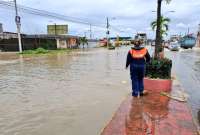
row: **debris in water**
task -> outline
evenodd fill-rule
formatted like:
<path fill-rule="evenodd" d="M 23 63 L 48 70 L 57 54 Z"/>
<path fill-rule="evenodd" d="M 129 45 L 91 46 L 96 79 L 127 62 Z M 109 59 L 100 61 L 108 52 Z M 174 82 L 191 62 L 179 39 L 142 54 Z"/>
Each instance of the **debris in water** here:
<path fill-rule="evenodd" d="M 183 96 L 184 97 L 180 97 L 173 95 L 170 94 L 165 92 L 161 92 L 160 94 L 164 96 L 168 97 L 174 100 L 181 102 L 187 102 L 187 98 Z"/>
<path fill-rule="evenodd" d="M 127 83 L 127 81 L 123 81 L 120 83 L 125 84 Z"/>

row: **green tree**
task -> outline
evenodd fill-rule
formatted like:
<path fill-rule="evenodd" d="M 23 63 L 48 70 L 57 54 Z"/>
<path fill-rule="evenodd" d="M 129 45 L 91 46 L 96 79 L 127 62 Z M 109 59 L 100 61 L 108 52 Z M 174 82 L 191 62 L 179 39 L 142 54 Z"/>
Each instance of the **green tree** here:
<path fill-rule="evenodd" d="M 161 27 L 160 34 L 161 32 L 161 41 L 166 34 L 167 36 L 167 30 L 168 32 L 169 28 L 168 24 L 170 23 L 170 19 L 168 18 L 164 18 L 166 17 L 161 16 L 160 22 L 161 21 L 160 23 Z M 156 20 L 151 23 L 152 30 L 154 30 L 154 32 L 157 28 L 157 21 Z"/>
<path fill-rule="evenodd" d="M 85 44 L 88 45 L 88 39 L 85 37 L 80 37 L 79 40 L 80 44 L 84 45 L 83 46 L 83 48 Z"/>
<path fill-rule="evenodd" d="M 162 50 L 162 37 L 161 33 L 162 34 L 161 24 L 162 14 L 161 16 L 162 2 L 165 1 L 166 1 L 167 4 L 171 2 L 171 0 L 157 0 L 157 20 L 156 35 L 156 42 L 155 51 L 155 55 L 154 53 L 155 58 L 159 58 L 159 54 Z"/>

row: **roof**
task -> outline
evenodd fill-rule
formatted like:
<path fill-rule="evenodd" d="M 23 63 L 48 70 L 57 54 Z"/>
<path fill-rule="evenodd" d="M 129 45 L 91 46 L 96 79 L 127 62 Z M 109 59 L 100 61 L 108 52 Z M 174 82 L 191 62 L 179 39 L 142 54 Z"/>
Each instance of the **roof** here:
<path fill-rule="evenodd" d="M 0 33 L 0 38 L 3 39 L 8 39 L 15 38 L 13 39 L 17 38 L 17 33 L 9 32 L 2 32 L 4 33 Z"/>
<path fill-rule="evenodd" d="M 72 38 L 80 38 L 78 36 L 66 35 L 57 35 L 43 34 L 36 34 L 34 35 L 24 35 L 23 38 L 40 38 L 53 39 L 57 38 L 61 39 Z"/>
<path fill-rule="evenodd" d="M 131 37 L 112 37 L 109 39 L 114 40 L 112 39 L 116 40 L 117 38 L 122 39 L 128 39 L 126 40 L 133 38 Z"/>
<path fill-rule="evenodd" d="M 16 34 L 18 33 L 12 32 L 6 32 L 6 31 L 2 33 L 7 34 Z"/>

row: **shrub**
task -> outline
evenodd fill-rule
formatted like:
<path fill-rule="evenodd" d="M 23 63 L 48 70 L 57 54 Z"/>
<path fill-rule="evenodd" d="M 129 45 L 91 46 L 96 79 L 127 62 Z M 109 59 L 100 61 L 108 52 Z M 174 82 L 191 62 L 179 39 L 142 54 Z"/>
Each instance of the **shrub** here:
<path fill-rule="evenodd" d="M 43 48 L 38 48 L 34 50 L 26 50 L 21 53 L 22 54 L 45 54 L 49 52 L 49 51 Z"/>
<path fill-rule="evenodd" d="M 169 79 L 171 78 L 171 77 L 172 61 L 170 59 L 165 58 L 161 59 L 151 59 L 151 61 L 148 65 L 147 63 L 146 69 L 146 73 L 145 76 L 151 78 Z"/>
<path fill-rule="evenodd" d="M 21 53 L 22 54 L 33 54 L 35 52 L 32 50 L 26 50 Z"/>
<path fill-rule="evenodd" d="M 35 54 L 44 54 L 49 52 L 49 51 L 43 48 L 38 48 L 35 50 Z"/>

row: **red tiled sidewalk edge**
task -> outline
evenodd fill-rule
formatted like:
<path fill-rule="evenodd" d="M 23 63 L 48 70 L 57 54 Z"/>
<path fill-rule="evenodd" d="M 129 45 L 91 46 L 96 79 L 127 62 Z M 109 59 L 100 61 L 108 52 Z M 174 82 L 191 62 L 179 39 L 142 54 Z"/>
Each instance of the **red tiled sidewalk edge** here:
<path fill-rule="evenodd" d="M 140 99 L 134 98 L 130 96 L 123 102 L 114 116 L 107 126 L 106 126 L 101 134 L 102 135 L 156 135 L 196 135 L 197 130 L 193 122 L 192 116 L 189 108 L 188 107 L 187 103 L 180 102 L 173 100 L 154 92 L 148 92 L 150 93 L 146 96 Z M 174 92 L 181 89 L 180 84 L 174 84 L 172 92 Z"/>

